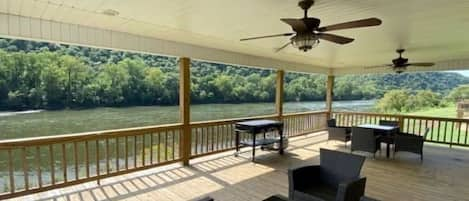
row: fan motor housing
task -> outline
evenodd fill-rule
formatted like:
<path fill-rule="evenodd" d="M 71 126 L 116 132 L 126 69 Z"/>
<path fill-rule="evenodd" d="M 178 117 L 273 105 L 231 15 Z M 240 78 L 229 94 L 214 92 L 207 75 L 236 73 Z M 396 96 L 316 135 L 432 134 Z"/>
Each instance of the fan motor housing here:
<path fill-rule="evenodd" d="M 304 10 L 308 10 L 313 4 L 314 6 L 315 1 L 313 0 L 301 0 L 300 2 L 299 0 L 298 6 L 302 8 Z"/>
<path fill-rule="evenodd" d="M 307 26 L 309 30 L 307 31 L 312 31 L 316 30 L 319 26 L 321 21 L 319 20 L 321 19 L 315 18 L 310 17 L 308 18 L 304 18 L 302 19 L 303 21 Z"/>
<path fill-rule="evenodd" d="M 409 59 L 400 57 L 398 58 L 397 58 L 393 60 L 392 61 L 395 66 L 403 66 L 409 61 L 407 60 Z"/>

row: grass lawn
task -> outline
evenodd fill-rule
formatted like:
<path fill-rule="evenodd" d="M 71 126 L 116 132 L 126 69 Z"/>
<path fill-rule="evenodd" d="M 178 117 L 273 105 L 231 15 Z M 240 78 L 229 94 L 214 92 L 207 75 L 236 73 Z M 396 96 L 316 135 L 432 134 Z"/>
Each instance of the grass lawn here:
<path fill-rule="evenodd" d="M 425 116 L 436 117 L 440 117 L 457 118 L 456 106 L 454 105 L 450 106 L 441 108 L 430 108 L 414 112 L 407 113 L 403 113 L 408 115 Z"/>
<path fill-rule="evenodd" d="M 469 140 L 468 131 L 469 125 L 466 123 L 457 123 L 450 121 L 436 121 L 417 120 L 413 121 L 409 121 L 404 123 L 404 127 L 408 132 L 417 133 L 422 134 L 424 128 L 432 128 L 427 136 L 427 139 L 431 139 L 437 141 L 446 142 L 450 142 L 458 144 L 467 144 Z M 433 117 L 438 117 L 457 118 L 456 105 L 440 108 L 430 108 L 414 112 L 403 113 L 407 115 L 424 116 Z M 408 130 L 407 129 L 407 124 L 410 124 Z"/>

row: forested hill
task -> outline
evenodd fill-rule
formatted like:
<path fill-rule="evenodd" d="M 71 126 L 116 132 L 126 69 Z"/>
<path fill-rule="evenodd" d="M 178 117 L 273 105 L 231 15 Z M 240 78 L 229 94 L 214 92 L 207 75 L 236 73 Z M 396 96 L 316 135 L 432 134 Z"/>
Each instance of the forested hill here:
<path fill-rule="evenodd" d="M 107 106 L 168 105 L 178 105 L 178 71 L 176 58 L 81 47 L 0 38 L 0 110 L 15 110 L 49 108 L 77 108 Z M 211 63 L 193 60 L 192 65 L 192 90 L 191 94 L 193 103 L 230 103 L 253 102 L 273 102 L 275 95 L 275 71 Z M 412 91 L 425 89 L 444 94 L 456 86 L 469 83 L 469 78 L 456 73 L 431 72 L 433 73 L 382 74 L 355 76 L 341 76 L 336 78 L 334 93 L 336 100 L 374 99 L 382 97 L 385 92 L 390 89 L 404 88 Z M 286 101 L 324 100 L 326 76 L 322 75 L 311 75 L 287 73 L 285 80 Z"/>
<path fill-rule="evenodd" d="M 430 90 L 434 92 L 439 93 L 442 95 L 447 95 L 450 90 L 460 85 L 469 83 L 469 77 L 466 77 L 458 73 L 450 72 L 421 72 L 417 73 L 387 74 L 350 75 L 338 77 L 334 90 L 336 98 L 341 99 L 347 99 L 351 100 L 360 99 L 380 98 L 388 91 L 394 89 L 406 89 L 414 92 L 418 90 Z"/>

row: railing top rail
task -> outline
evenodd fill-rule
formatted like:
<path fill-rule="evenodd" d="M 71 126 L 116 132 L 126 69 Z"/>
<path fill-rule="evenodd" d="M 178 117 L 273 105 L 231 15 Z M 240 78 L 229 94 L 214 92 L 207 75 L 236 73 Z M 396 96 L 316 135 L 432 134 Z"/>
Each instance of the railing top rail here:
<path fill-rule="evenodd" d="M 86 132 L 80 133 L 48 136 L 35 137 L 15 139 L 0 140 L 0 148 L 10 148 L 15 147 L 41 145 L 59 143 L 74 141 L 79 141 L 90 140 L 100 138 L 105 138 L 109 137 L 122 136 L 137 135 L 151 132 L 155 132 L 174 129 L 181 128 L 182 124 L 177 123 L 175 124 L 169 124 L 153 126 L 138 127 L 132 128 L 119 129 L 99 131 Z"/>
<path fill-rule="evenodd" d="M 235 118 L 230 119 L 212 120 L 205 121 L 191 122 L 190 124 L 191 126 L 198 127 L 209 125 L 219 125 L 233 123 L 241 121 L 251 120 L 260 119 L 270 118 L 274 118 L 279 117 L 276 115 L 264 115 L 260 116 L 249 117 Z"/>
<path fill-rule="evenodd" d="M 437 117 L 421 116 L 413 115 L 393 114 L 384 114 L 378 113 L 358 112 L 333 112 L 331 113 L 340 114 L 355 114 L 362 115 L 379 116 L 383 116 L 399 118 L 411 118 L 415 119 L 432 120 L 446 121 L 463 122 L 469 122 L 469 119 L 452 118 L 444 117 Z"/>

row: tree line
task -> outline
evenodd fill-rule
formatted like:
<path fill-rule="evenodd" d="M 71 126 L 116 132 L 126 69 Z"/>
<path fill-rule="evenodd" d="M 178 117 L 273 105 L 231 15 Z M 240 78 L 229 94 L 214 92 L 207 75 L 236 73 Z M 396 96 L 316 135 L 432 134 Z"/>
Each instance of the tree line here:
<path fill-rule="evenodd" d="M 465 100 L 469 100 L 469 85 L 461 85 L 451 90 L 447 95 L 433 92 L 429 90 L 419 90 L 414 92 L 405 89 L 391 90 L 384 94 L 384 96 L 380 99 L 378 101 L 375 109 L 380 112 L 387 113 L 393 113 L 410 112 L 430 108 L 446 107 L 459 101 Z"/>
<path fill-rule="evenodd" d="M 177 58 L 110 50 L 20 40 L 0 39 L 0 109 L 5 110 L 81 108 L 108 106 L 173 105 L 178 105 L 179 73 Z M 191 101 L 196 104 L 213 103 L 273 102 L 275 98 L 275 74 L 274 70 L 252 68 L 193 60 L 191 66 Z M 449 90 L 459 85 L 469 83 L 469 79 L 456 73 L 406 73 L 398 75 L 380 74 L 376 75 L 340 76 L 335 79 L 334 100 L 376 99 L 383 97 L 386 91 L 401 88 L 405 88 L 413 92 L 417 90 L 429 90 L 447 95 Z M 285 80 L 285 101 L 321 101 L 325 99 L 326 76 L 314 74 L 286 73 Z"/>

